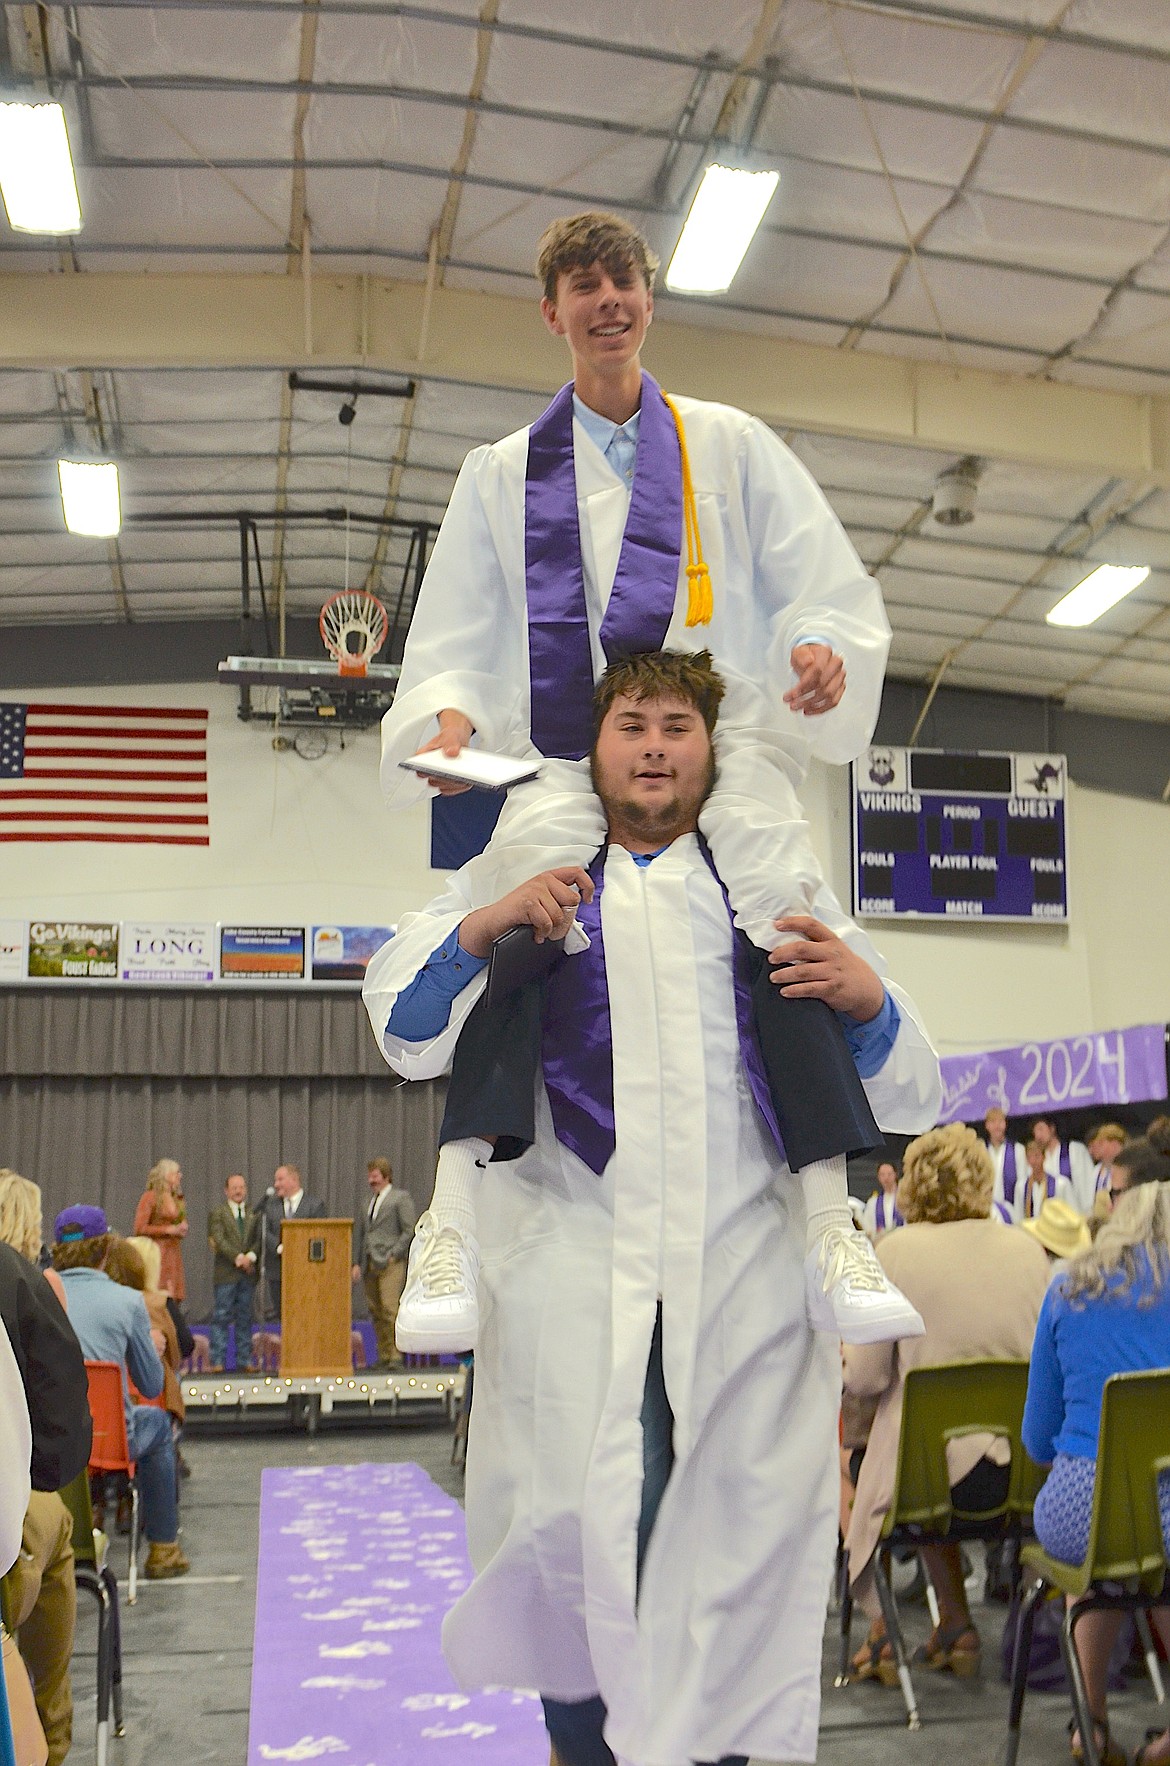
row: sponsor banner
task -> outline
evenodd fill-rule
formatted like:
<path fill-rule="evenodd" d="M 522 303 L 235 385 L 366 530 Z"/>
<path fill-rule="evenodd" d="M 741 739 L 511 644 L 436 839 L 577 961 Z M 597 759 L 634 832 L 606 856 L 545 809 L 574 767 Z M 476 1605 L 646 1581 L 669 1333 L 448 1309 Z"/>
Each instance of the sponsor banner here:
<path fill-rule="evenodd" d="M 122 924 L 120 963 L 121 980 L 130 982 L 187 984 L 212 982 L 215 978 L 215 930 L 212 924 L 131 923 Z"/>
<path fill-rule="evenodd" d="M 119 925 L 99 922 L 62 921 L 33 921 L 28 928 L 28 978 L 33 979 L 92 980 L 117 980 L 119 971 Z"/>
<path fill-rule="evenodd" d="M 25 978 L 26 960 L 27 926 L 25 922 L 0 919 L 0 981 L 19 981 Z"/>
<path fill-rule="evenodd" d="M 369 961 L 379 948 L 393 937 L 393 929 L 385 926 L 334 926 L 313 926 L 312 940 L 311 978 L 315 981 L 362 981 Z"/>
<path fill-rule="evenodd" d="M 302 980 L 305 974 L 305 927 L 223 926 L 220 932 L 219 976 L 225 980 Z"/>
<path fill-rule="evenodd" d="M 989 1108 L 998 1107 L 1010 1116 L 1161 1099 L 1167 1095 L 1165 1026 L 1159 1023 L 942 1059 L 943 1083 L 942 1121 L 981 1119 Z"/>

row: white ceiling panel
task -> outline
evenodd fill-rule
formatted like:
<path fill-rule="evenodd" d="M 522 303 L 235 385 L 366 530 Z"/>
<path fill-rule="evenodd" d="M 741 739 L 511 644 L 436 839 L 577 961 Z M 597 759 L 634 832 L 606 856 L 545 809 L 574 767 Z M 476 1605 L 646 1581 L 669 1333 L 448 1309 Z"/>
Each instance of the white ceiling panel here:
<path fill-rule="evenodd" d="M 979 164 L 979 188 L 1044 204 L 1156 223 L 1166 219 L 1170 187 L 1170 159 L 1138 149 L 1071 139 L 1036 131 L 997 130 Z"/>
<path fill-rule="evenodd" d="M 173 76 L 178 72 L 215 76 L 230 72 L 239 77 L 292 80 L 297 77 L 300 18 L 294 8 L 284 17 L 270 9 L 219 14 L 132 5 L 124 7 L 82 7 L 80 13 L 80 47 L 89 71 L 100 74 Z"/>
<path fill-rule="evenodd" d="M 768 211 L 766 226 L 776 230 L 798 228 L 829 233 L 843 233 L 901 248 L 906 240 L 898 207 L 915 235 L 946 202 L 948 193 L 936 184 L 897 179 L 893 191 L 880 171 L 859 170 L 792 158 L 783 163 L 780 187 Z"/>
<path fill-rule="evenodd" d="M 1019 199 L 968 191 L 963 193 L 940 217 L 930 232 L 930 250 L 983 257 L 1040 270 L 1051 270 L 1113 282 L 1150 256 L 1165 235 L 1161 222 L 1085 213 L 1073 217 L 1068 210 Z"/>
<path fill-rule="evenodd" d="M 293 94 L 217 91 L 210 101 L 207 91 L 175 90 L 147 94 L 106 87 L 89 94 L 94 140 L 99 153 L 123 158 L 200 159 L 222 156 L 270 157 L 274 152 L 286 154 L 291 147 L 296 98 Z M 231 173 L 225 173 L 221 180 L 226 199 Z M 232 73 L 229 51 L 221 72 Z M 280 231 L 288 227 L 286 215 Z"/>
<path fill-rule="evenodd" d="M 882 172 L 866 119 L 851 96 L 822 93 L 791 87 L 779 90 L 766 111 L 756 145 L 761 155 L 783 154 L 790 148 L 795 154 L 818 156 L 865 171 Z M 886 165 L 894 178 L 957 183 L 972 158 L 979 141 L 980 124 L 878 101 L 868 104 L 869 116 L 880 142 Z"/>
<path fill-rule="evenodd" d="M 314 97 L 308 109 L 305 126 L 305 148 L 309 159 L 334 160 L 350 158 L 367 161 L 383 160 L 446 169 L 453 163 L 462 136 L 465 112 L 458 106 L 443 106 L 395 98 L 376 99 L 325 92 Z M 272 149 L 291 152 L 291 142 L 272 141 Z"/>
<path fill-rule="evenodd" d="M 759 18 L 759 0 L 728 0 L 714 20 L 708 7 L 670 0 L 592 0 L 587 14 L 573 14 L 571 23 L 560 0 L 503 0 L 499 13 L 506 23 L 542 27 L 556 31 L 585 30 L 599 42 L 647 45 L 698 58 L 716 46 L 727 56 L 736 57 L 746 49 Z"/>
<path fill-rule="evenodd" d="M 126 246 L 161 245 L 180 250 L 186 246 L 273 245 L 279 237 L 267 217 L 288 215 L 292 173 L 239 171 L 230 174 L 237 189 L 226 189 L 219 174 L 195 164 L 189 170 L 105 169 L 88 173 L 83 192 L 85 231 L 82 246 L 87 253 L 104 241 Z"/>
<path fill-rule="evenodd" d="M 960 265 L 935 259 L 920 270 L 909 270 L 882 316 L 888 324 L 914 327 L 928 333 L 938 329 L 923 286 L 923 271 L 947 332 L 968 339 L 1054 351 L 1089 328 L 1097 317 L 1103 293 L 1090 285 L 1017 271 L 995 269 L 973 264 Z"/>
<path fill-rule="evenodd" d="M 1051 43 L 1034 62 L 1012 104 L 1012 114 L 1087 130 L 1107 137 L 1119 136 L 1170 145 L 1170 61 L 1138 58 L 1069 44 Z M 1117 93 L 1123 85 L 1125 93 L 1124 109 L 1119 112 Z"/>
<path fill-rule="evenodd" d="M 863 85 L 889 92 L 963 105 L 993 106 L 1026 45 L 1020 38 L 988 31 L 957 30 L 947 23 L 838 7 L 828 9 L 817 0 L 790 0 L 783 13 L 782 40 L 787 62 L 796 72 L 826 80 L 849 81 L 855 75 Z"/>

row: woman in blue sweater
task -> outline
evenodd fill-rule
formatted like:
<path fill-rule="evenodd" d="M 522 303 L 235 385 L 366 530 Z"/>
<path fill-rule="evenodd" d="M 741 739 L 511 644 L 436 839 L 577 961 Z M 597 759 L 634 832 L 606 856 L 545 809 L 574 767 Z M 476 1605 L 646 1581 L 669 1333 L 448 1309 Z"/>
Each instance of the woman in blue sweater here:
<path fill-rule="evenodd" d="M 1023 1428 L 1024 1445 L 1035 1460 L 1052 1468 L 1034 1507 L 1037 1539 L 1051 1555 L 1069 1563 L 1083 1563 L 1088 1547 L 1103 1387 L 1112 1374 L 1170 1367 L 1170 1182 L 1141 1182 L 1118 1199 L 1116 1209 L 1091 1248 L 1052 1281 L 1041 1309 L 1033 1350 Z M 1124 1766 L 1125 1752 L 1110 1741 L 1106 1712 L 1106 1670 L 1121 1615 L 1101 1612 L 1086 1615 L 1077 1626 L 1077 1644 L 1103 1766 Z M 1170 1732 L 1151 1738 L 1135 1759 L 1135 1766 L 1166 1766 L 1170 1761 Z M 1170 1549 L 1170 1471 L 1159 1476 L 1159 1502 L 1164 1536 Z M 1170 1645 L 1170 1607 L 1151 1615 L 1164 1640 Z M 1072 1733 L 1073 1758 L 1083 1758 L 1079 1735 Z"/>

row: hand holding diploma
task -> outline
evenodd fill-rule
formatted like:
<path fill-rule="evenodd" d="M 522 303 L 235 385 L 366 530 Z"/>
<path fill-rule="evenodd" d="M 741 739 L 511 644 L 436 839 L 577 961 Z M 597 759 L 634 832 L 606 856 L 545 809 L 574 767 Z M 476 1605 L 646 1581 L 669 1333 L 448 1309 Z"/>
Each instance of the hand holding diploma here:
<path fill-rule="evenodd" d="M 495 903 L 467 915 L 459 925 L 459 944 L 470 955 L 487 958 L 496 939 L 516 926 L 531 926 L 537 944 L 547 939 L 557 941 L 566 937 L 573 924 L 579 903 L 592 901 L 594 886 L 586 871 L 576 866 L 565 866 L 546 871 L 522 884 Z"/>

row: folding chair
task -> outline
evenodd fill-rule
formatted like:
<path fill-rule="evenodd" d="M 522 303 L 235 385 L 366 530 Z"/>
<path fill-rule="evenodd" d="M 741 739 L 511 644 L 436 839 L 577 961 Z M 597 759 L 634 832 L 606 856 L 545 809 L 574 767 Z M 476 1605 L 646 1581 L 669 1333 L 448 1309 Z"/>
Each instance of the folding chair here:
<path fill-rule="evenodd" d="M 139 1497 L 135 1463 L 130 1453 L 126 1425 L 122 1368 L 119 1363 L 87 1360 L 85 1364 L 89 1382 L 89 1403 L 93 1424 L 93 1440 L 88 1471 L 100 1474 L 118 1473 L 126 1477 L 131 1500 L 131 1518 L 129 1548 L 128 1604 L 135 1605 L 137 1597 L 137 1563 L 139 1539 Z"/>
<path fill-rule="evenodd" d="M 111 1702 L 115 1737 L 125 1735 L 122 1706 L 122 1661 L 119 1600 L 116 1576 L 108 1563 L 108 1537 L 94 1526 L 88 1474 L 84 1471 L 59 1493 L 72 1518 L 76 1586 L 94 1596 L 98 1609 L 97 1672 L 97 1766 L 105 1766 L 109 1738 Z"/>
<path fill-rule="evenodd" d="M 898 1548 L 948 1544 L 973 1539 L 986 1541 L 1017 1540 L 1030 1525 L 1032 1503 L 1044 1475 L 1025 1454 L 1021 1433 L 1028 1374 L 1027 1361 L 975 1361 L 912 1369 L 906 1377 L 894 1491 L 874 1559 L 875 1583 L 907 1713 L 907 1726 L 916 1731 L 921 1725 L 896 1604 L 882 1555 Z M 946 1453 L 947 1443 L 980 1432 L 1006 1438 L 1012 1454 L 1005 1500 L 993 1509 L 971 1513 L 954 1509 Z M 848 1682 L 851 1608 L 846 1579 L 841 1608 L 841 1662 L 836 1684 Z"/>
<path fill-rule="evenodd" d="M 1146 1616 L 1149 1608 L 1170 1601 L 1167 1561 L 1161 1527 L 1157 1486 L 1158 1472 L 1170 1468 L 1170 1370 L 1117 1374 L 1106 1382 L 1103 1395 L 1097 1464 L 1087 1555 L 1082 1565 L 1070 1565 L 1052 1557 L 1036 1543 L 1023 1548 L 1022 1563 L 1037 1576 L 1021 1602 L 1014 1649 L 1005 1766 L 1016 1766 L 1035 1611 L 1046 1586 L 1054 1587 L 1075 1602 L 1066 1608 L 1060 1635 L 1061 1651 L 1087 1766 L 1100 1766 L 1084 1680 L 1075 1646 L 1075 1627 L 1085 1613 L 1102 1610 L 1135 1612 L 1156 1692 L 1161 1686 Z"/>

